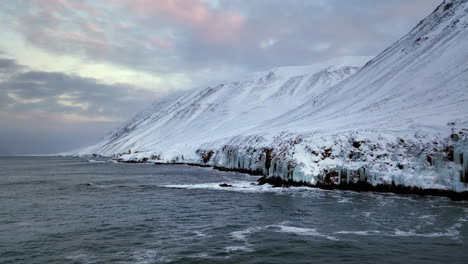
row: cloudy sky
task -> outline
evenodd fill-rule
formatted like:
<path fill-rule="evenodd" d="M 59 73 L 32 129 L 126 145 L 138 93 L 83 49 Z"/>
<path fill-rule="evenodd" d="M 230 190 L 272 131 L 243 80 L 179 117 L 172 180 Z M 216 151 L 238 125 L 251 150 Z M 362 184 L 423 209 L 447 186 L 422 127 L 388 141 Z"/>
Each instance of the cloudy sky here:
<path fill-rule="evenodd" d="M 91 144 L 144 108 L 157 98 L 173 91 L 208 85 L 253 71 L 265 70 L 282 65 L 306 65 L 341 56 L 374 56 L 406 33 L 437 6 L 442 0 L 179 0 L 0 0 L 0 100 L 0 155 L 55 153 Z"/>

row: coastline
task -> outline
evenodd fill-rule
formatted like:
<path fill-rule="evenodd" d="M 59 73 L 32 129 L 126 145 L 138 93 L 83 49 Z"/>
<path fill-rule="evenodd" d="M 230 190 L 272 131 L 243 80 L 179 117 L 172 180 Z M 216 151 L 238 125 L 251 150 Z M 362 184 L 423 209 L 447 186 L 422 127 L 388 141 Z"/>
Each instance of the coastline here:
<path fill-rule="evenodd" d="M 169 163 L 161 162 L 152 162 L 126 161 L 120 160 L 119 163 L 152 163 L 156 165 L 184 165 L 198 167 L 205 167 L 212 168 L 216 170 L 223 171 L 243 173 L 255 176 L 263 176 L 256 181 L 258 185 L 270 184 L 274 187 L 283 188 L 303 186 L 313 188 L 317 188 L 327 190 L 345 190 L 359 192 L 395 193 L 396 194 L 425 196 L 444 197 L 449 198 L 454 201 L 468 201 L 468 191 L 460 192 L 456 192 L 452 190 L 434 189 L 426 189 L 419 187 L 400 185 L 394 183 L 390 184 L 381 184 L 373 185 L 367 182 L 345 183 L 336 184 L 330 183 L 331 184 L 321 183 L 313 184 L 305 182 L 300 182 L 289 180 L 286 181 L 279 177 L 275 176 L 268 177 L 263 174 L 261 170 L 255 171 L 244 169 L 229 168 L 225 167 L 194 163 L 173 162 Z"/>

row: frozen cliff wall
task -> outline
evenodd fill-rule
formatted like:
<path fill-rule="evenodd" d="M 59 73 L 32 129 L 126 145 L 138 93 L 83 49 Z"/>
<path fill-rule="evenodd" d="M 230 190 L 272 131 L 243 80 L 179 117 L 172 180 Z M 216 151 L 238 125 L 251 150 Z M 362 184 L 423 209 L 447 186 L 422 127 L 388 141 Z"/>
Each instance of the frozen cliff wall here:
<path fill-rule="evenodd" d="M 271 149 L 268 153 L 272 160 L 267 164 L 256 164 L 270 176 L 277 176 L 295 181 L 316 182 L 340 182 L 341 175 L 351 175 L 352 181 L 363 180 L 373 184 L 391 183 L 428 188 L 449 189 L 458 191 L 465 190 L 468 180 L 466 167 L 468 120 L 468 45 L 468 1 L 444 1 L 432 14 L 422 21 L 409 33 L 363 67 L 359 72 L 295 109 L 250 131 L 261 130 L 261 148 Z M 271 162 L 277 165 L 278 170 L 271 166 Z M 230 142 L 235 146 L 241 143 Z"/>
<path fill-rule="evenodd" d="M 267 176 L 276 176 L 289 180 L 317 183 L 338 183 L 343 180 L 364 181 L 374 184 L 390 184 L 462 191 L 467 189 L 468 173 L 466 168 L 468 121 L 468 45 L 468 3 L 464 0 L 443 2 L 432 14 L 422 21 L 409 33 L 367 64 L 356 74 L 293 110 L 251 130 L 252 135 L 257 134 L 257 142 L 262 142 L 254 153 L 268 148 L 268 156 L 264 151 L 254 169 L 261 168 Z M 244 139 L 237 139 L 238 143 L 230 141 L 228 145 L 241 150 L 238 146 Z M 270 157 L 271 161 L 264 163 L 264 157 Z M 217 162 L 222 164 L 226 159 L 220 158 Z M 244 156 L 237 151 L 236 156 Z M 261 130 L 261 134 L 252 131 Z M 250 149 L 247 155 L 252 156 Z"/>

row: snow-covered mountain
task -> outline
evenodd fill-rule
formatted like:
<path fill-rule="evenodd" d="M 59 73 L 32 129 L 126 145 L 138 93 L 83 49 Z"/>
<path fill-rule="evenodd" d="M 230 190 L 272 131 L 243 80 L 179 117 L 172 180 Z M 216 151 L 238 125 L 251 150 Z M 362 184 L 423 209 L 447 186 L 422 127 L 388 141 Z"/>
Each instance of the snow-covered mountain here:
<path fill-rule="evenodd" d="M 97 153 L 103 155 L 111 155 L 117 153 L 122 153 L 132 150 L 142 152 L 158 150 L 167 153 L 173 149 L 177 156 L 183 148 L 192 146 L 196 147 L 204 143 L 227 137 L 241 135 L 262 123 L 277 117 L 311 100 L 356 72 L 369 58 L 365 57 L 343 57 L 314 65 L 294 67 L 282 67 L 263 72 L 256 73 L 248 76 L 242 81 L 230 82 L 213 87 L 182 92 L 166 97 L 154 103 L 152 107 L 135 117 L 131 122 L 115 132 L 110 134 L 99 144 L 85 150 L 84 153 Z"/>
<path fill-rule="evenodd" d="M 126 126 L 109 135 L 97 145 L 81 150 L 80 154 L 114 155 L 132 150 L 132 154 L 123 155 L 124 159 L 155 159 L 165 162 L 187 162 L 254 171 L 284 180 L 314 184 L 331 184 L 365 182 L 375 185 L 397 183 L 405 186 L 462 191 L 467 191 L 468 170 L 468 0 L 447 0 L 410 32 L 359 70 L 354 65 L 332 64 L 281 68 L 253 75 L 242 81 L 223 84 L 215 87 L 175 94 L 156 103 L 153 108 L 138 115 Z"/>

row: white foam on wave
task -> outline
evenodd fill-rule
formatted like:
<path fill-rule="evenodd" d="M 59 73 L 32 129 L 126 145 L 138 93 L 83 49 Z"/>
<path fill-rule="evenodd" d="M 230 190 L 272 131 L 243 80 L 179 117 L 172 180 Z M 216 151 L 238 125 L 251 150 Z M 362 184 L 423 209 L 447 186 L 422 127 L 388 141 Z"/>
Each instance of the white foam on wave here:
<path fill-rule="evenodd" d="M 468 221 L 468 219 L 465 215 L 464 217 L 459 217 L 455 223 L 451 226 L 442 231 L 425 233 L 423 232 L 417 232 L 416 230 L 410 229 L 405 231 L 403 230 L 396 229 L 393 231 L 364 230 L 338 231 L 333 233 L 339 235 L 363 235 L 368 236 L 373 235 L 395 237 L 423 237 L 427 238 L 446 237 L 451 239 L 456 240 L 460 239 L 460 230 L 463 226 L 464 223 Z M 417 217 L 421 220 L 425 222 L 425 225 L 432 225 L 435 223 L 436 217 L 435 215 L 424 215 Z M 468 209 L 464 209 L 465 212 L 468 213 Z M 420 228 L 421 225 L 418 225 L 417 228 Z"/>
<path fill-rule="evenodd" d="M 249 193 L 266 193 L 287 194 L 308 197 L 319 197 L 323 195 L 323 190 L 307 187 L 289 187 L 291 188 L 274 187 L 268 184 L 260 185 L 253 184 L 252 182 L 240 181 L 236 181 L 234 182 L 218 182 L 195 184 L 180 184 L 160 185 L 159 187 L 171 188 L 190 189 L 201 189 L 216 190 L 229 191 Z M 222 187 L 219 185 L 225 183 L 231 185 L 231 187 Z"/>
<path fill-rule="evenodd" d="M 429 205 L 430 207 L 435 208 L 459 208 L 459 206 L 445 205 L 431 205 L 433 204 Z"/>
<path fill-rule="evenodd" d="M 259 227 L 251 227 L 244 230 L 236 231 L 230 233 L 230 234 L 234 239 L 238 240 L 243 241 L 247 240 L 248 236 L 253 233 L 263 230 L 265 228 Z"/>
<path fill-rule="evenodd" d="M 98 259 L 94 256 L 93 256 L 86 254 L 82 253 L 79 253 L 65 257 L 66 259 L 71 260 L 75 262 L 84 263 L 94 263 L 98 262 Z"/>
<path fill-rule="evenodd" d="M 325 234 L 318 232 L 316 228 L 305 228 L 292 226 L 280 225 L 271 225 L 266 227 L 269 228 L 277 229 L 277 232 L 291 233 L 296 235 L 307 236 L 321 237 L 326 238 L 330 240 L 336 240 L 334 241 L 340 240 L 335 237 Z"/>
<path fill-rule="evenodd" d="M 254 233 L 259 232 L 269 231 L 294 234 L 301 236 L 310 236 L 324 238 L 335 241 L 339 241 L 338 235 L 348 235 L 371 236 L 403 237 L 423 237 L 428 238 L 445 237 L 456 240 L 460 237 L 460 230 L 462 227 L 464 222 L 468 221 L 465 217 L 460 217 L 454 225 L 439 232 L 428 232 L 430 233 L 419 232 L 410 229 L 405 231 L 397 229 L 391 231 L 369 230 L 349 230 L 337 231 L 329 234 L 320 232 L 315 228 L 300 227 L 291 225 L 287 222 L 283 222 L 279 224 L 269 225 L 258 227 L 250 227 L 243 230 L 231 232 L 230 235 L 236 240 L 243 241 L 245 245 L 239 248 L 233 247 L 228 250 L 229 252 L 239 250 L 243 250 L 247 247 L 250 251 L 251 244 L 249 243 L 249 239 Z M 421 216 L 421 219 L 433 219 L 432 215 L 428 215 L 426 216 Z"/>
<path fill-rule="evenodd" d="M 294 226 L 286 225 L 288 223 L 284 222 L 279 224 L 273 225 L 268 225 L 261 227 L 250 227 L 244 230 L 236 231 L 230 233 L 233 238 L 240 241 L 247 241 L 250 235 L 257 232 L 268 231 L 287 233 L 303 236 L 309 236 L 320 237 L 325 238 L 331 240 L 339 240 L 335 237 L 322 233 L 318 232 L 316 228 L 307 228 Z"/>
<path fill-rule="evenodd" d="M 142 264 L 157 263 L 162 263 L 169 262 L 169 260 L 164 257 L 160 256 L 158 256 L 157 252 L 153 250 L 141 250 L 132 253 L 132 258 L 135 262 L 134 263 Z"/>
<path fill-rule="evenodd" d="M 108 161 L 96 160 L 90 159 L 92 160 L 87 160 L 88 163 L 105 163 Z"/>
<path fill-rule="evenodd" d="M 251 234 L 262 231 L 265 227 L 250 227 L 246 229 L 238 231 L 231 232 L 230 235 L 236 240 L 243 242 L 243 245 L 229 246 L 225 248 L 225 251 L 229 253 L 237 251 L 251 252 L 253 251 L 252 246 L 252 244 L 248 242 L 248 239 Z"/>
<path fill-rule="evenodd" d="M 346 235 L 350 234 L 357 235 L 362 235 L 366 236 L 371 235 L 377 235 L 382 233 L 381 231 L 373 230 L 365 230 L 363 231 L 338 231 L 333 233 L 336 234 L 341 234 Z"/>
<path fill-rule="evenodd" d="M 89 163 L 101 164 L 108 163 L 118 163 L 118 161 L 110 159 L 108 160 L 97 160 L 91 159 L 86 161 Z"/>
<path fill-rule="evenodd" d="M 200 253 L 189 255 L 189 257 L 194 258 L 214 258 L 216 257 L 212 256 L 205 252 L 202 252 Z"/>
<path fill-rule="evenodd" d="M 252 245 L 249 241 L 250 236 L 257 232 L 271 231 L 276 232 L 288 233 L 303 236 L 311 236 L 325 238 L 331 240 L 337 241 L 338 239 L 332 236 L 324 234 L 319 232 L 314 228 L 305 228 L 293 226 L 285 225 L 288 222 L 284 222 L 277 225 L 268 225 L 260 227 L 250 227 L 246 229 L 232 232 L 230 234 L 235 240 L 240 241 L 244 243 L 243 245 L 229 246 L 225 248 L 225 251 L 229 253 L 237 251 L 253 252 Z"/>
<path fill-rule="evenodd" d="M 406 231 L 402 231 L 397 229 L 392 233 L 386 234 L 389 236 L 411 237 L 444 237 L 457 238 L 459 234 L 460 233 L 456 230 L 447 230 L 447 232 L 443 232 L 425 233 L 418 233 L 413 230 Z"/>
<path fill-rule="evenodd" d="M 192 232 L 198 237 L 208 237 L 208 235 L 200 231 L 195 230 L 195 231 Z"/>
<path fill-rule="evenodd" d="M 350 198 L 342 198 L 338 200 L 337 203 L 351 203 Z"/>
<path fill-rule="evenodd" d="M 250 182 L 215 182 L 213 183 L 189 184 L 184 184 L 162 185 L 161 187 L 175 188 L 188 189 L 201 189 L 220 190 L 227 191 L 248 192 L 254 193 L 257 192 L 281 192 L 283 188 L 272 188 L 271 185 L 254 185 Z M 224 183 L 228 184 L 233 186 L 231 187 L 222 187 L 219 185 Z"/>
<path fill-rule="evenodd" d="M 418 227 L 425 225 L 426 226 L 434 225 L 436 221 L 436 215 L 423 215 L 418 217 L 420 220 L 421 218 L 420 225 L 419 223 Z"/>
<path fill-rule="evenodd" d="M 252 252 L 253 250 L 252 248 L 246 245 L 241 245 L 243 246 L 231 246 L 225 247 L 225 251 L 229 253 L 239 251 L 248 252 Z"/>
<path fill-rule="evenodd" d="M 334 234 L 345 235 L 360 235 L 365 236 L 378 235 L 382 236 L 401 237 L 457 237 L 460 233 L 456 231 L 439 232 L 429 233 L 418 233 L 414 230 L 404 231 L 396 229 L 395 231 L 391 232 L 386 232 L 375 230 L 348 231 L 340 231 L 334 232 Z"/>
<path fill-rule="evenodd" d="M 460 234 L 459 229 L 462 225 L 461 223 L 457 223 L 448 229 L 444 232 L 419 233 L 414 230 L 403 231 L 396 228 L 394 231 L 387 231 L 369 230 L 347 231 L 340 231 L 334 232 L 334 234 L 343 235 L 357 235 L 368 236 L 375 235 L 379 236 L 400 237 L 424 237 L 428 238 L 441 237 L 447 237 L 453 239 L 458 239 Z"/>

